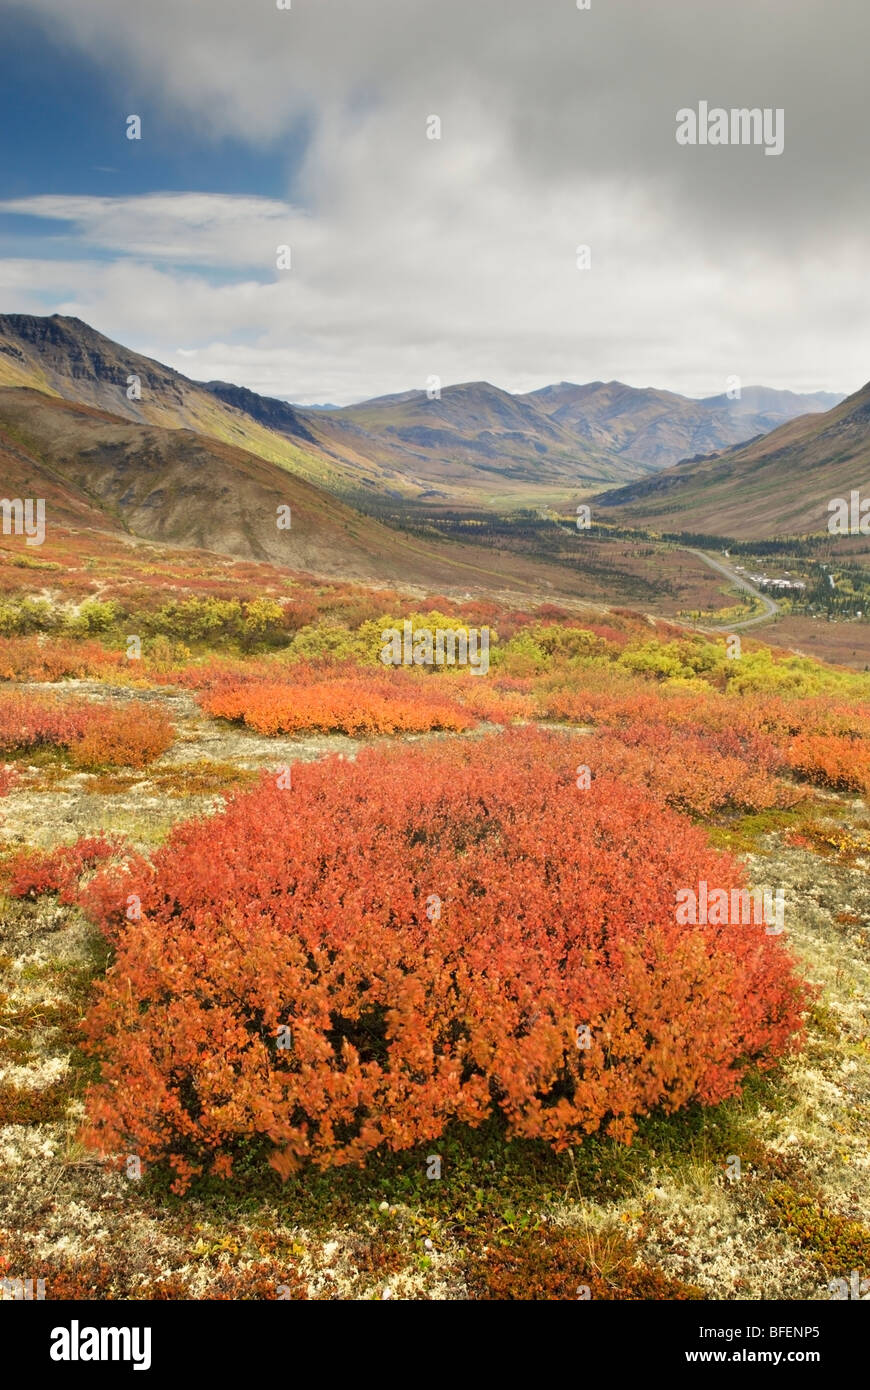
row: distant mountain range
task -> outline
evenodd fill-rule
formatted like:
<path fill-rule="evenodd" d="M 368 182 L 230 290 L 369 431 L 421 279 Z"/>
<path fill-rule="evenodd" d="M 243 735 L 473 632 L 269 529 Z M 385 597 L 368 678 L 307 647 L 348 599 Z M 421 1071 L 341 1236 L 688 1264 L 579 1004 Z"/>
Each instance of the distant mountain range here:
<path fill-rule="evenodd" d="M 537 486 L 562 488 L 566 493 L 647 475 L 651 470 L 646 464 L 617 456 L 554 420 L 523 397 L 513 395 L 484 381 L 444 387 L 433 400 L 420 390 L 377 398 L 335 411 L 321 411 L 317 418 L 322 429 L 329 420 L 352 434 L 359 450 L 393 468 L 412 467 L 416 474 L 429 479 L 433 494 L 445 489 L 460 491 L 485 485 L 493 500 Z"/>
<path fill-rule="evenodd" d="M 533 556 L 491 550 L 434 536 L 423 538 L 383 524 L 283 466 L 194 429 L 145 424 L 27 387 L 0 387 L 0 496 L 45 500 L 49 537 L 64 529 L 76 533 L 83 552 L 99 558 L 105 533 L 136 540 L 266 562 L 293 572 L 416 588 L 432 593 L 476 591 L 517 594 L 539 601 L 541 594 L 586 598 L 589 583 L 581 571 Z M 40 564 L 39 553 L 15 535 L 0 539 L 2 551 L 18 551 L 22 563 Z M 289 508 L 290 529 L 278 527 L 278 508 Z"/>
<path fill-rule="evenodd" d="M 686 458 L 719 451 L 767 432 L 800 415 L 827 411 L 844 398 L 824 391 L 806 395 L 756 386 L 742 387 L 739 397 L 733 399 L 724 394 L 695 400 L 662 390 L 633 388 L 616 381 L 579 386 L 564 382 L 517 398 L 533 404 L 556 422 L 599 449 L 660 470 Z"/>
<path fill-rule="evenodd" d="M 338 494 L 398 501 L 424 497 L 450 504 L 485 504 L 496 495 L 508 505 L 518 498 L 526 502 L 539 488 L 559 496 L 645 475 L 647 468 L 607 456 L 575 440 L 558 425 L 494 387 L 447 388 L 441 401 L 425 402 L 430 411 L 420 419 L 412 405 L 389 409 L 382 426 L 376 422 L 382 406 L 377 401 L 357 419 L 354 410 L 305 410 L 225 382 L 196 382 L 166 366 L 118 345 L 76 318 L 0 315 L 0 386 L 27 387 L 109 412 L 140 424 L 187 429 L 250 451 Z"/>
<path fill-rule="evenodd" d="M 605 510 L 608 519 L 664 531 L 687 531 L 752 540 L 778 536 L 821 533 L 828 529 L 828 503 L 857 489 L 864 498 L 870 497 L 870 383 L 823 414 L 804 415 L 749 443 L 698 461 L 684 462 L 649 479 L 611 490 L 595 499 L 595 506 Z"/>
<path fill-rule="evenodd" d="M 221 381 L 201 383 L 113 342 L 79 319 L 57 316 L 0 315 L 0 386 L 26 387 L 141 424 L 189 431 L 245 450 L 349 499 L 423 500 L 436 506 L 536 505 L 642 479 L 690 455 L 724 449 L 808 412 L 821 412 L 840 398 L 818 393 L 808 396 L 747 386 L 735 402 L 720 396 L 697 401 L 668 392 L 600 382 L 582 386 L 565 383 L 517 396 L 482 381 L 447 387 L 432 401 L 420 390 L 382 397 L 345 408 L 303 408 Z"/>
<path fill-rule="evenodd" d="M 846 399 L 747 387 L 734 402 L 723 395 L 695 401 L 672 393 L 605 383 L 555 385 L 517 396 L 482 381 L 446 387 L 435 400 L 416 390 L 343 407 L 307 410 L 224 381 L 198 382 L 109 340 L 76 318 L 0 315 L 0 447 L 6 496 L 17 476 L 54 493 L 57 515 L 92 519 L 155 539 L 265 559 L 326 573 L 408 574 L 408 556 L 393 566 L 386 557 L 412 543 L 359 511 L 359 499 L 369 498 L 388 514 L 410 501 L 441 509 L 525 504 L 539 508 L 594 494 L 596 509 L 625 525 L 752 539 L 825 531 L 830 500 L 859 488 L 870 494 L 870 384 Z M 272 519 L 282 500 L 293 510 L 293 541 L 277 534 Z"/>

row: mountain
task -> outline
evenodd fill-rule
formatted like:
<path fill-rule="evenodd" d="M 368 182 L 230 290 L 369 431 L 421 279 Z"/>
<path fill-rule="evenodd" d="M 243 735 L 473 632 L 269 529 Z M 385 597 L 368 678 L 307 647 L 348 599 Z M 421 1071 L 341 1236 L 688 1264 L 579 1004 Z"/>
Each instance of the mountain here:
<path fill-rule="evenodd" d="M 597 382 L 582 387 L 565 382 L 525 395 L 513 395 L 484 381 L 448 386 L 432 401 L 424 391 L 408 391 L 341 408 L 304 408 L 223 381 L 196 382 L 173 369 L 113 342 L 77 318 L 0 315 L 0 386 L 24 387 L 145 426 L 194 431 L 198 436 L 242 449 L 350 502 L 378 508 L 419 501 L 434 509 L 559 505 L 612 485 L 629 484 L 686 456 L 714 453 L 770 429 L 799 413 L 822 410 L 836 398 L 797 395 L 758 387 L 745 388 L 738 402 L 723 396 L 694 401 L 670 392 Z"/>
<path fill-rule="evenodd" d="M 548 499 L 643 475 L 644 469 L 592 450 L 542 413 L 485 383 L 445 389 L 442 401 L 429 402 L 422 392 L 339 410 L 305 410 L 225 382 L 199 382 L 113 342 L 77 318 L 0 315 L 0 386 L 27 387 L 139 423 L 188 430 L 250 451 L 344 497 L 419 498 L 479 505 L 496 496 L 527 501 L 544 489 Z"/>
<path fill-rule="evenodd" d="M 132 422 L 93 407 L 77 405 L 24 388 L 0 388 L 0 445 L 4 460 L 4 494 L 45 497 L 49 524 L 99 526 L 160 542 L 214 551 L 327 574 L 368 575 L 389 569 L 394 534 L 310 483 L 246 451 L 188 430 Z M 291 529 L 277 529 L 278 506 L 290 506 Z"/>
<path fill-rule="evenodd" d="M 484 546 L 399 531 L 361 513 L 323 489 L 250 452 L 189 430 L 144 424 L 28 388 L 0 387 L 0 463 L 3 496 L 44 500 L 47 536 L 73 531 L 76 553 L 100 554 L 107 535 L 260 561 L 319 576 L 415 587 L 430 592 L 481 592 L 537 599 L 541 596 L 585 597 L 590 581 L 581 569 Z M 21 547 L 21 559 L 38 566 L 40 551 L 15 536 L 4 538 L 3 549 Z M 278 506 L 290 506 L 291 528 L 278 530 Z"/>
<path fill-rule="evenodd" d="M 339 492 L 368 482 L 374 487 L 391 484 L 369 461 L 321 447 L 299 413 L 285 402 L 267 400 L 251 392 L 218 381 L 205 385 L 113 342 L 77 318 L 0 315 L 0 386 L 21 386 L 102 410 L 136 423 L 193 430 L 201 435 L 246 449 L 316 484 Z M 137 377 L 139 398 L 129 398 L 130 378 Z M 409 479 L 406 490 L 411 494 L 421 489 Z"/>
<path fill-rule="evenodd" d="M 747 444 L 707 458 L 687 461 L 647 479 L 596 497 L 594 505 L 608 510 L 609 519 L 662 531 L 686 531 L 753 540 L 777 536 L 826 533 L 829 502 L 859 488 L 863 496 L 870 494 L 870 383 L 823 414 L 804 415 Z"/>
<path fill-rule="evenodd" d="M 353 429 L 367 455 L 383 460 L 412 459 L 415 471 L 441 485 L 467 486 L 475 475 L 485 474 L 493 488 L 501 487 L 504 480 L 522 486 L 594 487 L 597 480 L 618 481 L 645 475 L 647 467 L 615 457 L 550 417 L 533 403 L 483 381 L 443 387 L 438 398 L 430 399 L 425 391 L 412 391 L 376 398 L 332 412 L 321 412 L 318 422 L 322 426 L 326 418 Z"/>
<path fill-rule="evenodd" d="M 722 395 L 695 400 L 667 391 L 650 388 L 636 388 L 614 381 L 580 385 L 564 382 L 516 398 L 535 405 L 551 419 L 601 451 L 657 469 L 666 468 L 685 458 L 721 451 L 765 433 L 798 416 L 812 412 L 822 412 L 836 405 L 843 397 L 823 392 L 806 395 L 755 386 L 742 388 L 739 400 Z"/>

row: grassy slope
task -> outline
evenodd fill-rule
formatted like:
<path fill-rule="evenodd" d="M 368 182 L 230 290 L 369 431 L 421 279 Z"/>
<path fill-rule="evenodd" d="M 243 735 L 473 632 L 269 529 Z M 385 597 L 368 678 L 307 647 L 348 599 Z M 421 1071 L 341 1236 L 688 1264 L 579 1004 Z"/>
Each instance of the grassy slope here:
<path fill-rule="evenodd" d="M 28 390 L 0 388 L 0 443 L 10 461 L 7 488 L 11 495 L 46 497 L 49 538 L 42 552 L 49 553 L 53 527 L 85 526 L 130 533 L 143 539 L 263 561 L 317 574 L 428 586 L 432 589 L 510 591 L 519 597 L 549 594 L 600 601 L 608 596 L 596 574 L 530 556 L 396 531 L 354 510 L 323 490 L 253 454 L 194 433 L 136 424 L 91 407 L 78 406 Z M 631 596 L 635 582 L 617 561 L 607 580 L 615 595 Z M 289 504 L 293 523 L 289 532 L 276 529 L 276 506 Z"/>
<path fill-rule="evenodd" d="M 244 449 L 328 489 L 345 494 L 372 492 L 412 498 L 435 488 L 454 500 L 470 501 L 495 491 L 533 493 L 540 484 L 559 485 L 564 495 L 575 492 L 586 472 L 586 488 L 636 475 L 639 470 L 618 462 L 610 468 L 605 455 L 592 456 L 532 408 L 515 406 L 516 413 L 525 415 L 525 443 L 501 427 L 497 449 L 479 451 L 457 432 L 455 446 L 419 449 L 400 439 L 370 433 L 343 414 L 297 413 L 299 431 L 286 433 L 270 427 L 174 370 L 114 343 L 75 318 L 28 319 L 0 316 L 0 386 L 25 386 L 120 415 L 135 422 L 176 429 L 185 428 Z M 141 399 L 128 400 L 126 382 L 131 374 L 140 377 Z M 552 459 L 535 449 L 545 434 L 547 450 L 555 440 Z M 487 388 L 510 403 L 513 398 Z"/>
<path fill-rule="evenodd" d="M 859 488 L 865 496 L 870 468 L 870 386 L 866 386 L 827 413 L 799 417 L 753 443 L 699 463 L 678 465 L 649 481 L 624 488 L 600 500 L 609 519 L 674 531 L 681 530 L 727 536 L 742 540 L 762 539 L 774 536 L 823 533 L 827 528 L 829 501 Z"/>

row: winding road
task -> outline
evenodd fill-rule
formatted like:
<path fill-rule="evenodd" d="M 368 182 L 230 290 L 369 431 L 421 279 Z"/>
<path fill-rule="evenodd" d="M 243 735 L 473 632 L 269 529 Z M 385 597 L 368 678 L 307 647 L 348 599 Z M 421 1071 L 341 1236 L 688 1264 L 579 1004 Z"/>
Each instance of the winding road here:
<path fill-rule="evenodd" d="M 726 578 L 739 589 L 747 592 L 762 604 L 763 610 L 760 614 L 728 625 L 708 626 L 701 629 L 707 631 L 732 631 L 756 625 L 767 621 L 778 613 L 778 604 L 722 561 L 701 550 L 682 546 L 688 553 L 693 554 Z"/>

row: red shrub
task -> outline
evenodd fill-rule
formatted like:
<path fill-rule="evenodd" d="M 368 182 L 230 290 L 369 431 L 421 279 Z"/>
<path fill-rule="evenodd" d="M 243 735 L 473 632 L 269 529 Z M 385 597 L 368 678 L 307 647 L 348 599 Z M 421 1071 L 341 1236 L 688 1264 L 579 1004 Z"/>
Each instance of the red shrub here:
<path fill-rule="evenodd" d="M 3 751 L 24 750 L 44 745 L 65 746 L 80 734 L 82 705 L 61 701 L 51 696 L 38 696 L 15 691 L 0 691 L 0 747 Z"/>
<path fill-rule="evenodd" d="M 576 740 L 525 729 L 476 741 L 451 741 L 409 751 L 369 750 L 353 764 L 337 759 L 294 767 L 292 791 L 269 779 L 214 817 L 177 827 L 150 865 L 96 876 L 86 900 L 117 940 L 117 957 L 87 1022 L 88 1047 L 102 1062 L 102 1081 L 89 1094 L 90 1143 L 170 1160 L 179 1190 L 204 1166 L 226 1174 L 239 1142 L 259 1140 L 282 1175 L 309 1159 L 323 1166 L 359 1161 L 381 1144 L 397 1149 L 435 1138 L 452 1119 L 477 1123 L 494 1110 L 505 1116 L 509 1132 L 565 1145 L 602 1126 L 615 1138 L 629 1140 L 637 1114 L 733 1095 L 750 1066 L 770 1067 L 796 1034 L 803 995 L 781 943 L 758 927 L 678 926 L 675 893 L 701 880 L 724 888 L 744 881 L 737 862 L 710 849 L 701 831 L 640 791 L 600 777 L 586 793 L 575 787 Z M 124 921 L 130 893 L 141 902 L 142 921 Z M 576 1045 L 580 1026 L 589 1027 L 589 1047 Z M 288 1048 L 277 1046 L 281 1026 L 291 1029 Z"/>
<path fill-rule="evenodd" d="M 630 725 L 615 731 L 605 731 L 583 743 L 578 757 L 595 774 L 614 775 L 654 791 L 675 808 L 701 817 L 726 808 L 757 810 L 789 806 L 802 799 L 800 789 L 778 780 L 770 771 L 773 754 L 766 741 L 750 737 L 741 738 L 735 731 L 697 733 L 691 730 L 647 723 Z"/>
<path fill-rule="evenodd" d="M 79 881 L 83 873 L 119 851 L 117 843 L 102 835 L 92 837 L 82 837 L 71 845 L 57 847 L 49 851 L 25 851 L 13 857 L 6 866 L 7 892 L 14 898 L 35 898 L 48 893 L 58 893 L 62 902 L 69 904 L 75 901 L 79 890 Z"/>
<path fill-rule="evenodd" d="M 815 784 L 867 793 L 870 789 L 870 707 L 860 702 L 849 703 L 812 697 L 788 698 L 765 696 L 740 698 L 710 690 L 701 693 L 670 694 L 642 683 L 614 680 L 611 673 L 582 672 L 578 681 L 567 683 L 564 673 L 556 676 L 552 685 L 540 682 L 535 700 L 540 717 L 605 727 L 618 739 L 641 745 L 667 732 L 665 742 L 674 750 L 674 731 L 695 735 L 698 753 L 703 743 L 723 757 L 742 759 L 762 775 L 762 783 L 754 780 L 746 805 L 758 808 L 774 804 L 790 805 L 796 797 L 780 784 L 774 801 L 765 800 L 771 790 L 770 775 L 787 771 Z M 633 761 L 642 780 L 653 787 L 662 781 L 648 774 L 648 766 L 637 756 Z M 702 813 L 715 805 L 704 798 L 683 803 Z M 725 766 L 720 770 L 724 783 L 733 778 Z M 687 771 L 686 786 L 692 779 Z"/>
<path fill-rule="evenodd" d="M 173 727 L 164 711 L 148 703 L 136 701 L 121 705 L 84 701 L 62 700 L 49 696 L 10 691 L 0 692 L 0 749 L 10 751 L 49 746 L 67 748 L 72 763 L 79 767 L 123 766 L 143 767 L 172 743 Z"/>

